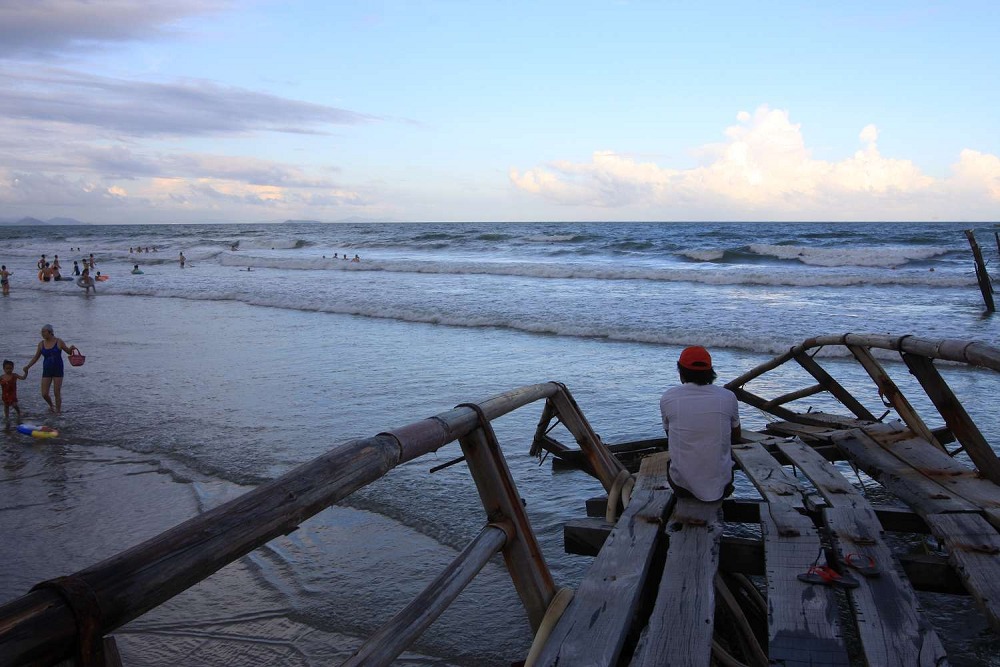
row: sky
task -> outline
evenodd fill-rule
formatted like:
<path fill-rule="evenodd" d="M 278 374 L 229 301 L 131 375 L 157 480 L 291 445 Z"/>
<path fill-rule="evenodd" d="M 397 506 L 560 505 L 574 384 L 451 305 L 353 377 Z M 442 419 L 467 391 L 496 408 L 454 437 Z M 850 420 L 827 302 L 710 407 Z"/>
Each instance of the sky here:
<path fill-rule="evenodd" d="M 785 2 L 629 0 L 526 1 L 319 0 L 0 0 L 0 218 L 67 216 L 93 223 L 269 222 L 288 219 L 390 221 L 995 221 L 1000 219 L 1000 7 L 996 0 Z"/>

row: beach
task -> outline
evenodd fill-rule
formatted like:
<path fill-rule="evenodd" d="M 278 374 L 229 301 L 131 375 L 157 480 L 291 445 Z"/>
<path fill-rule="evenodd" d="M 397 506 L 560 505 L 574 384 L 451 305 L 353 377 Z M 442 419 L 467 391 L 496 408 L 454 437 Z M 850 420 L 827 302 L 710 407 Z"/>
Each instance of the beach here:
<path fill-rule="evenodd" d="M 62 416 L 50 417 L 38 392 L 40 364 L 17 387 L 26 420 L 58 427 L 60 437 L 43 442 L 7 429 L 0 438 L 1 603 L 16 598 L 36 583 L 92 564 L 306 462 L 348 439 L 370 436 L 523 385 L 553 380 L 565 383 L 594 427 L 607 442 L 660 436 L 658 395 L 677 380 L 674 361 L 685 344 L 708 346 L 723 383 L 809 336 L 850 331 L 998 341 L 999 321 L 985 316 L 960 225 L 605 225 L 459 225 L 272 225 L 0 227 L 0 260 L 14 272 L 10 296 L 0 299 L 3 333 L 0 353 L 19 369 L 32 357 L 43 323 L 88 357 L 83 367 L 66 367 Z M 461 454 L 455 444 L 426 459 L 415 460 L 115 633 L 128 665 L 335 664 L 416 595 L 479 531 L 486 518 L 465 465 L 430 474 L 428 469 Z M 501 560 L 496 558 L 400 663 L 416 665 L 504 665 L 523 657 L 531 641 L 528 623 Z M 541 406 L 533 406 L 499 419 L 494 426 L 557 584 L 573 586 L 591 561 L 562 552 L 562 522 L 582 515 L 585 498 L 601 494 L 600 484 L 580 472 L 554 472 L 527 455 Z M 931 596 L 929 614 L 945 627 L 954 664 L 995 664 L 1000 645 L 965 601 Z M 945 368 L 949 381 L 990 443 L 1000 443 L 1000 429 L 984 396 L 998 395 L 1000 379 L 985 371 Z M 73 282 L 39 283 L 32 268 L 42 252 L 73 260 L 92 251 L 109 280 L 88 297 Z M 767 419 L 743 406 L 743 425 L 758 429 Z M 844 362 L 844 382 L 852 391 L 863 387 Z M 158 252 L 128 253 L 139 242 Z M 331 256 L 360 254 L 358 264 Z M 755 496 L 744 480 L 736 494 Z M 992 228 L 979 229 L 984 247 Z"/>

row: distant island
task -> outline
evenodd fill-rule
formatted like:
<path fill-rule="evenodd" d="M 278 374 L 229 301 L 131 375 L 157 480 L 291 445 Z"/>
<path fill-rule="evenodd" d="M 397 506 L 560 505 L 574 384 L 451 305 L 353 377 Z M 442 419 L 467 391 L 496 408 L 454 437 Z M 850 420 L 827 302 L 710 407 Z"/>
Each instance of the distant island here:
<path fill-rule="evenodd" d="M 25 217 L 18 219 L 12 219 L 0 218 L 0 224 L 5 225 L 28 226 L 35 226 L 39 225 L 46 226 L 69 225 L 86 225 L 90 224 L 72 218 L 64 217 L 54 217 L 47 220 L 42 220 L 32 217 Z"/>

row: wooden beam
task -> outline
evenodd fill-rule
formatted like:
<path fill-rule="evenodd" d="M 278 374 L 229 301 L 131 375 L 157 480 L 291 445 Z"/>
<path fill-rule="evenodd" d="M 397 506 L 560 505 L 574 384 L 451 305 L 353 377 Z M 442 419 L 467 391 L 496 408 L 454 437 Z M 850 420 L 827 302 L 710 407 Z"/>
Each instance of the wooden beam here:
<path fill-rule="evenodd" d="M 878 387 L 880 392 L 892 405 L 904 423 L 918 436 L 926 440 L 940 449 L 944 449 L 898 387 L 875 358 L 869 349 L 861 346 L 849 345 L 849 349 Z"/>
<path fill-rule="evenodd" d="M 342 667 L 376 667 L 389 665 L 446 610 L 491 558 L 504 544 L 507 538 L 506 531 L 497 526 L 487 525 L 479 534 L 439 576 L 409 604 L 373 635 L 346 661 L 342 663 Z"/>
<path fill-rule="evenodd" d="M 560 385 L 560 391 L 556 392 L 550 399 L 565 428 L 570 432 L 585 455 L 596 477 L 600 480 L 606 491 L 610 491 L 619 473 L 625 471 L 625 467 L 612 455 L 583 415 L 568 389 Z"/>
<path fill-rule="evenodd" d="M 538 656 L 535 666 L 576 665 L 616 665 L 641 599 L 646 578 L 650 570 L 666 514 L 672 502 L 673 494 L 666 481 L 668 455 L 660 454 L 644 458 L 629 504 L 611 532 L 605 544 L 584 577 L 575 595 L 553 630 Z"/>
<path fill-rule="evenodd" d="M 812 376 L 857 417 L 867 421 L 876 421 L 875 417 L 848 391 L 828 373 L 810 356 L 803 351 L 794 354 L 794 359 Z"/>
<path fill-rule="evenodd" d="M 947 426 L 975 464 L 983 476 L 1000 486 L 1000 460 L 944 379 L 935 367 L 932 360 L 926 357 L 903 352 L 902 358 L 911 372 L 916 378 L 943 418 Z"/>
<path fill-rule="evenodd" d="M 993 313 L 996 310 L 993 298 L 993 290 L 989 275 L 987 271 L 981 250 L 975 238 L 973 230 L 969 229 L 964 232 L 970 244 L 973 253 L 975 265 L 977 280 L 983 297 L 987 312 Z"/>
<path fill-rule="evenodd" d="M 547 608 L 557 590 L 529 521 L 524 505 L 490 426 L 488 422 L 482 426 L 459 440 L 488 518 L 488 522 L 508 526 L 509 537 L 505 543 L 502 552 L 509 573 L 526 611 L 531 628 L 537 632 Z"/>

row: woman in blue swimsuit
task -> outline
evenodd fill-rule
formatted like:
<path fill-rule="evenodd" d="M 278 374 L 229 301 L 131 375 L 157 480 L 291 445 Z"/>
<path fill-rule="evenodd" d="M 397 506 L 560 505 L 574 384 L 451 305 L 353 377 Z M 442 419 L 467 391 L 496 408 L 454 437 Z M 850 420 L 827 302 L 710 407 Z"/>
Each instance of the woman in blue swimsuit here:
<path fill-rule="evenodd" d="M 51 412 L 61 414 L 61 389 L 64 373 L 62 354 L 63 350 L 69 355 L 73 350 L 77 350 L 76 346 L 67 346 L 63 340 L 54 336 L 54 331 L 51 324 L 44 324 L 41 330 L 42 341 L 38 344 L 35 355 L 23 369 L 25 373 L 39 358 L 43 357 L 43 370 L 41 382 L 41 392 L 42 396 L 49 406 Z M 54 404 L 49 395 L 50 386 L 54 388 Z"/>

